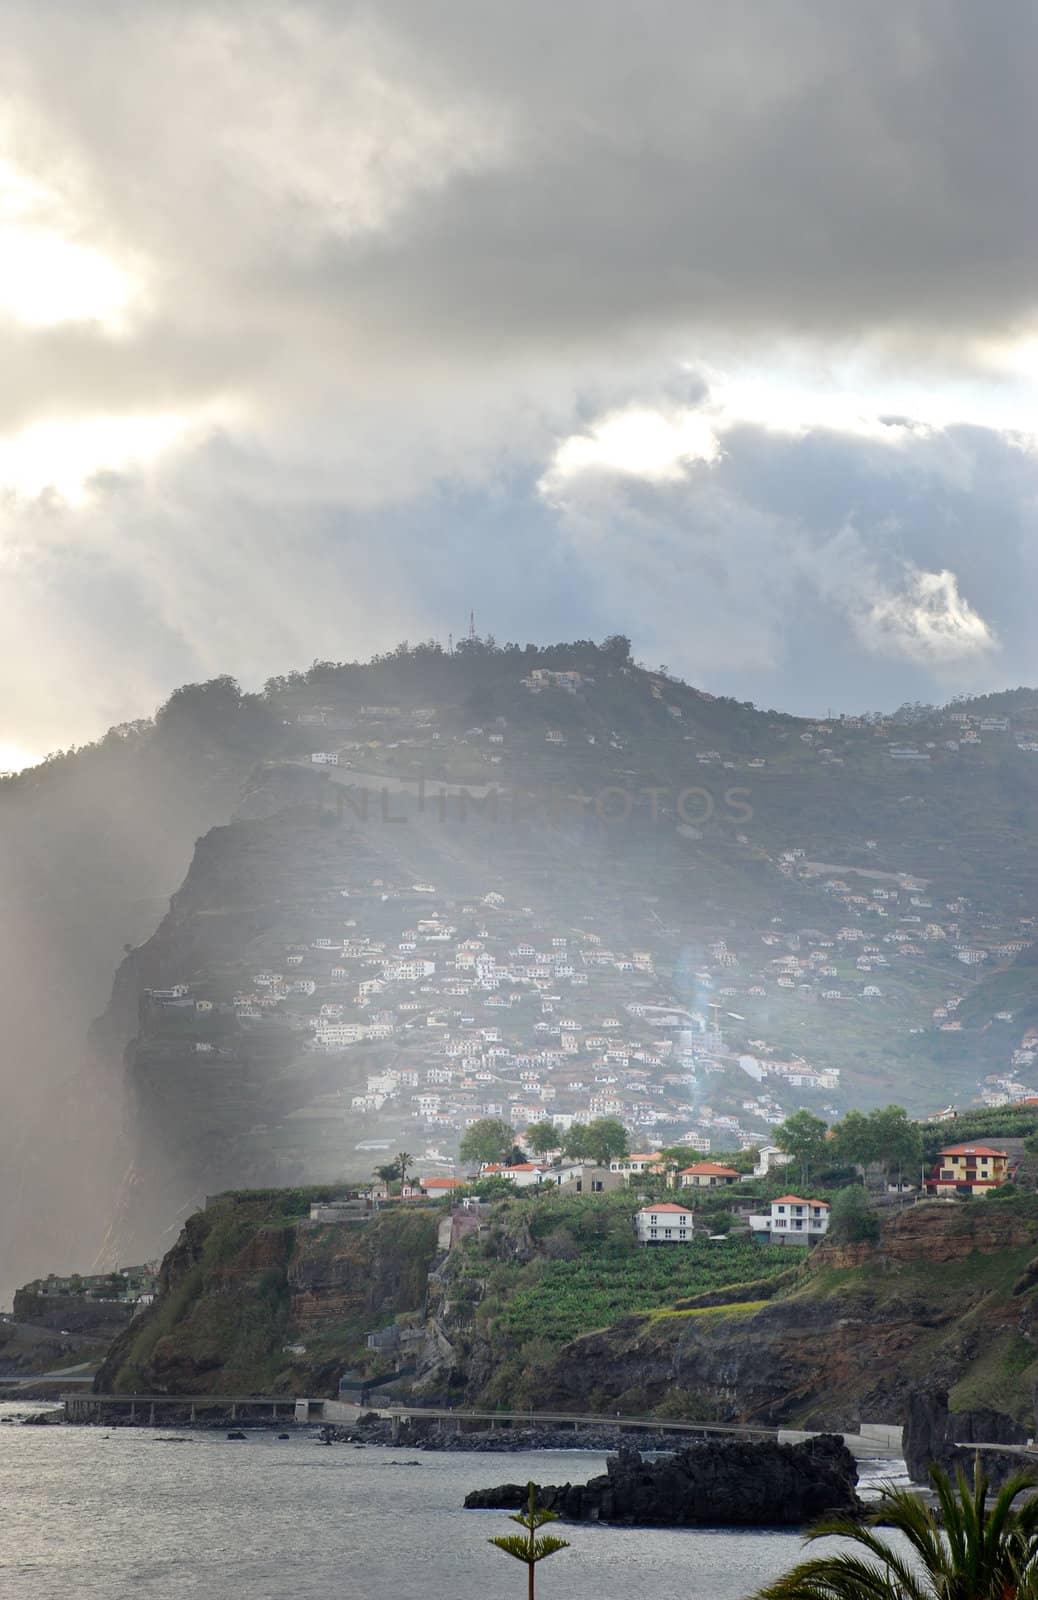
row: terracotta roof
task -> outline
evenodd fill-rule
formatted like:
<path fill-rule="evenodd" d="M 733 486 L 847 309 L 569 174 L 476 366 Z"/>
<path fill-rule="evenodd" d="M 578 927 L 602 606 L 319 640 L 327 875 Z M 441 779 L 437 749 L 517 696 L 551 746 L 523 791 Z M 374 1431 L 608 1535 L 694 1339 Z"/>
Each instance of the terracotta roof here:
<path fill-rule="evenodd" d="M 668 1202 L 641 1207 L 638 1214 L 660 1213 L 671 1214 L 678 1214 L 692 1217 L 693 1213 L 687 1208 Z"/>
<path fill-rule="evenodd" d="M 451 1177 L 432 1177 L 425 1180 L 419 1180 L 420 1186 L 426 1189 L 435 1188 L 452 1188 L 465 1186 L 463 1180 Z"/>
<path fill-rule="evenodd" d="M 829 1209 L 829 1203 L 821 1200 L 813 1199 L 808 1200 L 788 1193 L 771 1203 L 776 1204 L 786 1204 L 809 1205 Z"/>
<path fill-rule="evenodd" d="M 972 1155 L 1004 1158 L 1008 1155 L 1006 1151 L 983 1145 L 960 1144 L 952 1147 L 945 1147 L 937 1153 L 942 1156 L 949 1155 Z"/>
<path fill-rule="evenodd" d="M 743 1175 L 737 1171 L 715 1162 L 701 1162 L 680 1170 L 680 1176 L 692 1174 L 739 1177 Z"/>

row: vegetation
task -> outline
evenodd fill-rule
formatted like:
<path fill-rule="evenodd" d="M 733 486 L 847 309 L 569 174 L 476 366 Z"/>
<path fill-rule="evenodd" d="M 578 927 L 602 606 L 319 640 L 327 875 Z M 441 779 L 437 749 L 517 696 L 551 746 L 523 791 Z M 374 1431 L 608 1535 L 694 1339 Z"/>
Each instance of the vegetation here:
<path fill-rule="evenodd" d="M 888 1174 L 894 1169 L 901 1175 L 906 1167 L 913 1169 L 917 1168 L 922 1156 L 922 1138 L 919 1127 L 910 1121 L 904 1107 L 890 1105 L 867 1114 L 852 1110 L 837 1123 L 833 1131 L 832 1148 L 837 1158 L 863 1170 L 872 1166 L 883 1168 Z"/>
<path fill-rule="evenodd" d="M 800 1110 L 790 1116 L 776 1129 L 776 1144 L 790 1155 L 799 1168 L 801 1181 L 806 1185 L 812 1173 L 822 1165 L 827 1153 L 826 1144 L 829 1126 L 820 1118 L 805 1110 Z"/>
<path fill-rule="evenodd" d="M 539 1156 L 544 1156 L 560 1147 L 560 1135 L 554 1124 L 548 1120 L 543 1120 L 527 1128 L 524 1141 L 532 1153 Z"/>
<path fill-rule="evenodd" d="M 549 1523 L 560 1519 L 556 1513 L 536 1506 L 536 1485 L 531 1481 L 528 1486 L 529 1499 L 527 1512 L 513 1514 L 510 1519 L 527 1530 L 525 1535 L 509 1535 L 493 1537 L 488 1542 L 526 1565 L 528 1570 L 528 1600 L 535 1600 L 535 1568 L 538 1563 L 549 1556 L 569 1547 L 569 1542 L 552 1535 L 538 1535 L 538 1529 Z"/>
<path fill-rule="evenodd" d="M 463 1164 L 479 1167 L 485 1164 L 505 1163 L 509 1161 L 515 1142 L 515 1133 L 512 1127 L 501 1118 L 487 1117 L 479 1120 L 471 1125 L 464 1134 L 460 1144 L 459 1154 Z"/>
<path fill-rule="evenodd" d="M 838 1536 L 853 1546 L 801 1562 L 781 1579 L 761 1590 L 758 1600 L 1018 1600 L 1032 1600 L 1038 1589 L 1038 1497 L 1019 1505 L 1020 1497 L 1036 1486 L 1029 1475 L 1016 1475 L 989 1501 L 990 1486 L 977 1460 L 972 1488 L 961 1472 L 955 1482 L 938 1467 L 930 1472 L 938 1506 L 930 1507 L 918 1493 L 888 1487 L 863 1525 L 847 1517 L 827 1518 L 810 1531 L 809 1540 Z M 897 1543 L 875 1531 L 881 1526 L 900 1536 Z"/>
<path fill-rule="evenodd" d="M 633 1230 L 634 1199 L 628 1194 L 573 1196 L 555 1192 L 513 1198 L 496 1209 L 490 1229 L 466 1245 L 457 1274 L 486 1289 L 476 1314 L 478 1322 L 504 1358 L 531 1342 L 543 1345 L 548 1354 L 570 1340 L 627 1316 L 681 1303 L 706 1292 L 752 1283 L 754 1298 L 763 1282 L 790 1269 L 789 1255 L 778 1246 L 759 1245 L 744 1237 L 715 1243 L 705 1239 L 674 1249 L 638 1247 Z"/>
<path fill-rule="evenodd" d="M 585 1125 L 576 1124 L 566 1133 L 563 1144 L 564 1155 L 570 1160 L 586 1160 L 602 1166 L 608 1166 L 611 1161 L 623 1158 L 629 1153 L 628 1137 L 626 1129 L 620 1121 L 614 1118 L 595 1118 Z"/>
<path fill-rule="evenodd" d="M 880 1230 L 878 1218 L 869 1206 L 867 1195 L 862 1187 L 855 1185 L 839 1190 L 832 1203 L 828 1236 L 839 1245 L 862 1242 L 874 1242 L 878 1239 Z"/>

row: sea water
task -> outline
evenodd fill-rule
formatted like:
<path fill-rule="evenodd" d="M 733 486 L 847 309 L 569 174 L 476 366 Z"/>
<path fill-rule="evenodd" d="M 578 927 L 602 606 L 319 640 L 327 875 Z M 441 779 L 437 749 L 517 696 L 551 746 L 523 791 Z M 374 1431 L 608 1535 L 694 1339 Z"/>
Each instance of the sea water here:
<path fill-rule="evenodd" d="M 280 1441 L 272 1431 L 251 1431 L 243 1442 L 228 1440 L 224 1432 L 130 1428 L 20 1426 L 13 1420 L 0 1426 L 0 1600 L 339 1600 L 526 1600 L 526 1569 L 486 1543 L 495 1534 L 516 1531 L 504 1512 L 463 1510 L 467 1491 L 507 1481 L 581 1482 L 604 1469 L 605 1456 L 588 1452 L 446 1453 L 322 1444 L 306 1429 Z M 657 1530 L 557 1524 L 572 1546 L 539 1566 L 538 1600 L 741 1600 L 800 1558 L 801 1534 L 782 1530 Z M 0 1417 L 18 1418 L 26 1409 L 0 1405 Z M 892 1464 L 868 1469 L 870 1477 L 893 1474 Z"/>

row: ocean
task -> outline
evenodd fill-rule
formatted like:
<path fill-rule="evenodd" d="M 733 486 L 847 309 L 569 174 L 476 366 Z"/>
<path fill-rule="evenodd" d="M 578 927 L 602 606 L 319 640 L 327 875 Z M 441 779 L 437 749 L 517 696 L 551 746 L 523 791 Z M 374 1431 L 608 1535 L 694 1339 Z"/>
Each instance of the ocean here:
<path fill-rule="evenodd" d="M 280 1442 L 273 1433 L 251 1432 L 244 1442 L 229 1441 L 223 1432 L 18 1426 L 0 1425 L 0 1600 L 339 1600 L 526 1600 L 526 1569 L 486 1544 L 490 1536 L 515 1530 L 504 1512 L 463 1510 L 468 1490 L 505 1481 L 581 1481 L 604 1469 L 605 1456 L 585 1452 L 439 1453 L 320 1444 L 304 1430 Z M 540 1565 L 538 1600 L 739 1600 L 797 1560 L 803 1543 L 796 1531 L 618 1529 L 558 1524 L 573 1546 Z M 23 1414 L 26 1408 L 0 1404 L 0 1418 Z"/>

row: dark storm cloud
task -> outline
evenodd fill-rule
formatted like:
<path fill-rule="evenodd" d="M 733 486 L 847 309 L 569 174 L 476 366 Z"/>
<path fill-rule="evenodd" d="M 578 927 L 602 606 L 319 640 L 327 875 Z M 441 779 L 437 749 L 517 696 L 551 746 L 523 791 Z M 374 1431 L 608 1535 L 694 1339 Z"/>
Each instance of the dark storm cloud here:
<path fill-rule="evenodd" d="M 0 226 L 96 251 L 126 276 L 126 307 L 106 320 L 33 307 L 34 278 L 13 283 L 0 239 L 0 612 L 5 642 L 0 681 L 18 683 L 41 626 L 61 622 L 52 668 L 75 692 L 58 703 L 46 682 L 24 688 L 16 736 L 37 749 L 141 710 L 181 678 L 228 669 L 254 680 L 318 654 L 352 654 L 460 623 L 473 603 L 500 636 L 629 630 L 678 669 L 768 701 L 806 702 L 824 666 L 848 704 L 898 699 L 897 687 L 1034 674 L 1025 620 L 1035 465 L 1031 442 L 989 430 L 893 428 L 894 442 L 833 425 L 775 429 L 712 414 L 708 392 L 727 369 L 780 370 L 791 349 L 868 370 L 863 411 L 891 411 L 883 387 L 891 372 L 923 386 L 954 376 L 978 417 L 1036 310 L 1036 13 L 1030 5 L 805 3 L 429 0 L 294 5 L 102 0 L 90 7 L 18 0 L 7 10 L 0 76 Z M 665 482 L 603 464 L 554 485 L 565 444 L 628 407 L 709 418 L 721 441 L 713 463 L 680 461 Z M 99 417 L 116 425 L 84 452 L 80 494 L 48 492 L 48 459 L 60 488 L 79 449 L 77 430 Z M 165 444 L 119 449 L 120 419 L 170 419 Z M 73 430 L 33 439 L 41 423 Z"/>

